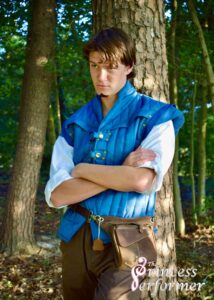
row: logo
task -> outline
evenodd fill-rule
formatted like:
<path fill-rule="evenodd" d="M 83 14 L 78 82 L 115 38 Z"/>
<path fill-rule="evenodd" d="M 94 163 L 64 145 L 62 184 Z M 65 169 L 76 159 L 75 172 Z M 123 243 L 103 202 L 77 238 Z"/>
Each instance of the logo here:
<path fill-rule="evenodd" d="M 138 264 L 132 268 L 131 272 L 132 278 L 133 279 L 131 287 L 132 291 L 134 291 L 138 289 L 139 285 L 139 277 L 143 277 L 146 273 L 146 267 L 145 267 L 147 263 L 147 259 L 144 257 L 140 257 L 138 260 Z"/>

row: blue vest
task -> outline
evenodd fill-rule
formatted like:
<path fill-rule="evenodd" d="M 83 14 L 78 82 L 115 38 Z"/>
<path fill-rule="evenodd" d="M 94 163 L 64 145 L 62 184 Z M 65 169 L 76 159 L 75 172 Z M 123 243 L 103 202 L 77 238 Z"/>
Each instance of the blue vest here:
<path fill-rule="evenodd" d="M 61 134 L 66 140 L 68 144 L 74 147 L 73 159 L 75 165 L 82 162 L 89 163 L 107 165 L 121 165 L 130 152 L 134 151 L 142 142 L 154 126 L 172 119 L 174 127 L 175 134 L 177 134 L 184 121 L 183 114 L 172 105 L 156 101 L 149 97 L 138 93 L 128 80 L 125 85 L 119 92 L 117 101 L 105 117 L 103 118 L 100 98 L 98 95 L 85 105 L 64 122 Z M 94 215 L 109 216 L 116 216 L 124 218 L 131 218 L 143 216 L 154 216 L 155 210 L 155 193 L 120 192 L 109 189 L 80 203 L 84 207 L 93 212 Z M 86 221 L 84 217 L 69 208 L 64 215 L 61 221 L 58 232 L 59 238 L 65 241 L 70 240 Z M 98 231 L 96 222 L 92 220 L 90 223 L 93 239 L 97 239 Z M 111 242 L 108 234 L 101 230 L 100 238 L 106 243 Z"/>

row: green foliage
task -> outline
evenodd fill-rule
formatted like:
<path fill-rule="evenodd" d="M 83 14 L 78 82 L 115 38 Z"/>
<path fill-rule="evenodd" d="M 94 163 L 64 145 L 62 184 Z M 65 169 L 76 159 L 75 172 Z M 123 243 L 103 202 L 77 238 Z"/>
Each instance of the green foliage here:
<path fill-rule="evenodd" d="M 29 5 L 29 1 L 10 1 L 1 1 L 0 6 L 0 37 L 0 66 L 1 70 L 0 77 L 0 114 L 1 112 L 0 127 L 1 131 L 0 140 L 1 147 L 0 152 L 0 168 L 7 169 L 12 166 L 15 152 L 15 147 L 17 138 L 21 90 L 25 58 L 25 51 L 27 38 L 28 20 L 30 16 Z M 82 56 L 82 47 L 84 42 L 91 34 L 92 21 L 91 6 L 91 1 L 66 1 L 65 0 L 57 2 L 57 22 L 56 65 L 57 76 L 60 83 L 59 87 L 64 99 L 64 119 L 68 116 L 91 98 L 93 94 L 93 91 L 89 76 L 87 63 Z M 51 145 L 47 144 L 44 158 L 46 168 L 48 169 L 49 158 L 51 151 Z M 53 103 L 53 107 L 56 107 L 56 103 Z"/>
<path fill-rule="evenodd" d="M 12 165 L 15 152 L 15 142 L 17 137 L 22 80 L 25 57 L 25 50 L 27 37 L 28 19 L 30 18 L 29 1 L 17 1 L 9 0 L 0 2 L 0 66 L 1 70 L 0 77 L 0 111 L 1 115 L 0 124 L 1 131 L 0 140 L 1 145 L 0 154 L 0 167 L 7 170 Z M 79 1 L 57 0 L 57 14 L 56 69 L 58 81 L 58 90 L 60 95 L 63 120 L 94 96 L 94 91 L 91 82 L 87 64 L 82 55 L 82 48 L 85 41 L 92 35 L 92 9 L 90 0 Z M 190 130 L 190 103 L 193 93 L 193 87 L 196 80 L 198 84 L 195 117 L 195 124 L 198 124 L 200 117 L 201 87 L 201 79 L 204 73 L 202 55 L 196 32 L 189 13 L 186 0 L 178 1 L 179 7 L 176 37 L 176 68 L 178 72 L 178 84 L 179 106 L 185 113 L 185 124 L 180 133 L 180 148 L 179 173 L 183 176 L 189 176 L 190 152 L 189 148 Z M 211 59 L 213 61 L 213 28 L 210 21 L 210 9 L 206 1 L 195 1 L 200 21 L 203 28 Z M 212 150 L 214 141 L 213 130 L 213 124 L 214 118 L 209 107 L 207 119 L 207 138 L 206 142 L 207 154 L 207 175 L 212 177 L 214 166 L 214 154 Z M 47 143 L 43 163 L 43 170 L 46 175 L 48 171 L 52 146 Z M 171 9 L 172 1 L 166 0 L 166 25 L 168 38 L 171 24 Z M 198 173 L 198 163 L 196 154 L 194 169 L 196 176 Z M 56 97 L 52 96 L 52 106 L 56 112 Z M 195 126 L 195 146 L 197 150 L 197 135 L 198 126 Z M 207 104 L 210 108 L 210 99 L 208 94 Z M 168 56 L 170 51 L 168 44 Z M 169 65 L 169 69 L 175 67 Z"/>
<path fill-rule="evenodd" d="M 91 81 L 88 68 L 88 64 L 83 57 L 82 50 L 84 42 L 91 36 L 92 26 L 92 14 L 91 1 L 71 1 L 73 2 L 62 0 L 64 1 L 58 1 L 57 12 L 57 29 L 56 58 L 56 68 L 58 83 L 58 89 L 60 96 L 60 100 L 62 108 L 61 114 L 62 120 L 66 119 L 74 112 L 92 98 L 94 94 L 94 90 Z M 42 165 L 42 179 L 47 180 L 50 163 L 50 157 L 52 150 L 52 146 L 47 141 Z M 52 103 L 53 107 L 56 111 L 56 100 L 53 96 Z"/>
<path fill-rule="evenodd" d="M 207 155 L 207 166 L 208 176 L 212 176 L 213 178 L 214 162 L 214 153 L 213 149 L 214 143 L 214 136 L 213 131 L 214 117 L 211 111 L 211 107 L 210 109 L 210 113 L 208 114 L 207 123 L 207 135 L 208 137 L 206 141 Z"/>
<path fill-rule="evenodd" d="M 26 30 L 24 24 L 26 24 L 28 16 L 27 13 L 27 1 L 22 1 L 22 4 L 12 1 L 1 1 L 0 8 L 1 13 L 0 24 L 0 70 L 1 68 L 0 77 L 0 112 L 1 116 L 0 123 L 0 127 L 1 131 L 0 140 L 1 147 L 0 152 L 0 168 L 9 168 L 12 164 L 15 151 L 15 142 L 17 133 L 19 104 L 21 91 L 21 86 L 23 74 L 23 69 L 25 56 L 26 36 Z"/>
<path fill-rule="evenodd" d="M 197 82 L 197 91 L 195 113 L 194 144 L 196 150 L 194 170 L 196 176 L 198 173 L 197 147 L 198 143 L 198 124 L 200 119 L 200 115 L 202 91 L 202 79 L 206 76 L 204 73 L 204 65 L 201 48 L 199 43 L 198 36 L 193 23 L 188 8 L 187 1 L 177 1 L 178 5 L 176 39 L 176 66 L 169 65 L 169 69 L 170 69 L 175 67 L 177 71 L 179 108 L 184 111 L 185 117 L 185 122 L 184 126 L 181 130 L 179 136 L 180 145 L 179 152 L 179 174 L 182 176 L 189 176 L 190 156 L 190 105 L 193 95 L 193 88 L 195 83 Z M 212 1 L 209 3 L 205 1 L 195 1 L 198 14 L 203 30 L 211 59 L 213 62 L 213 56 L 214 42 L 212 37 L 214 29 L 211 22 L 210 23 L 211 12 L 208 7 Z M 207 176 L 213 176 L 213 166 L 214 160 L 212 148 L 213 144 L 213 115 L 210 107 L 211 103 L 210 95 L 208 93 L 207 102 L 207 107 L 209 108 L 207 112 L 207 137 L 206 141 L 207 159 Z M 167 42 L 168 57 L 170 54 L 169 36 L 170 34 L 172 1 L 165 1 L 167 17 Z"/>
<path fill-rule="evenodd" d="M 208 196 L 207 198 L 206 196 L 205 202 L 205 206 L 203 211 L 204 213 L 204 218 L 203 223 L 207 225 L 212 225 L 213 227 L 214 221 L 214 203 L 213 198 L 212 196 Z M 212 183 L 213 185 L 213 180 Z"/>
<path fill-rule="evenodd" d="M 89 37 L 91 35 L 92 25 L 91 1 L 73 1 L 71 4 L 70 1 L 61 1 L 58 10 L 57 41 L 57 70 L 60 80 L 62 90 L 63 89 L 65 100 L 66 116 L 68 116 L 89 100 L 93 96 L 93 91 L 88 70 L 87 62 L 83 59 L 82 50 L 83 44 Z"/>

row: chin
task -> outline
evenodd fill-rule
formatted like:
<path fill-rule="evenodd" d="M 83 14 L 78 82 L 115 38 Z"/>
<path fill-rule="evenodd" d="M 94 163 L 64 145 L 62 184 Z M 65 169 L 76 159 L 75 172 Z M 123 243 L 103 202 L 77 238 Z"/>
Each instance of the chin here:
<path fill-rule="evenodd" d="M 104 96 L 107 97 L 112 95 L 106 91 L 104 91 L 96 90 L 96 93 L 100 96 Z"/>
<path fill-rule="evenodd" d="M 99 96 L 102 97 L 108 97 L 109 95 L 102 93 L 100 93 Z"/>

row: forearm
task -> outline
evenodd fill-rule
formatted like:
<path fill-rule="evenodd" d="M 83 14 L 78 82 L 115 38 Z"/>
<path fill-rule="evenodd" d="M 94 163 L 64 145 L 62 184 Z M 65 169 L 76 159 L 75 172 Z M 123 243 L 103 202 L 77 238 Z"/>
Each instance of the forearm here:
<path fill-rule="evenodd" d="M 72 204 L 79 202 L 80 202 L 86 199 L 102 192 L 106 190 L 106 187 L 104 187 L 100 185 L 81 178 L 74 178 L 65 181 L 61 183 L 58 187 L 55 188 L 51 194 L 51 200 L 53 204 L 55 207 L 59 207 Z"/>
<path fill-rule="evenodd" d="M 155 175 L 154 171 L 150 169 L 142 168 L 139 169 L 134 167 L 128 166 L 112 166 L 100 165 L 81 163 L 76 167 L 72 173 L 74 177 L 88 180 L 102 186 L 106 187 L 106 188 L 124 192 L 132 192 L 130 191 L 142 192 L 148 190 L 152 184 L 154 179 Z"/>

